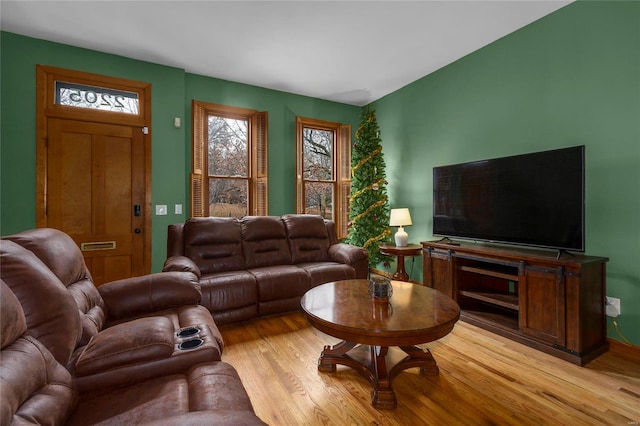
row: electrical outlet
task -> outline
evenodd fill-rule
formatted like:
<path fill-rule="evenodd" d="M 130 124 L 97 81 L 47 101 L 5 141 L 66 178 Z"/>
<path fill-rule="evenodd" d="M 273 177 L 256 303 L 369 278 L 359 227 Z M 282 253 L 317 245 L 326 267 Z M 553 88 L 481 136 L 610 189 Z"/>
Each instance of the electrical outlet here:
<path fill-rule="evenodd" d="M 609 297 L 607 295 L 606 300 L 606 314 L 607 316 L 615 318 L 621 314 L 621 307 L 620 300 L 619 298 Z"/>

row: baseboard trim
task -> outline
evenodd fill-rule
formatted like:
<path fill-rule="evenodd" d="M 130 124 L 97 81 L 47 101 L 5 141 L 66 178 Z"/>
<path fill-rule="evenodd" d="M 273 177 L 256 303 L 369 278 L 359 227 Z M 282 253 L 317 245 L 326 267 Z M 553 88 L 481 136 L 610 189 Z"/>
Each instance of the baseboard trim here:
<path fill-rule="evenodd" d="M 388 272 L 373 268 L 370 268 L 370 273 L 383 276 L 387 278 L 392 279 L 392 274 Z M 422 285 L 424 283 L 413 280 L 409 280 L 410 283 Z"/>
<path fill-rule="evenodd" d="M 626 343 L 612 338 L 607 338 L 611 349 L 615 350 L 617 352 L 626 352 L 634 355 L 640 359 L 640 346 L 635 345 Z"/>

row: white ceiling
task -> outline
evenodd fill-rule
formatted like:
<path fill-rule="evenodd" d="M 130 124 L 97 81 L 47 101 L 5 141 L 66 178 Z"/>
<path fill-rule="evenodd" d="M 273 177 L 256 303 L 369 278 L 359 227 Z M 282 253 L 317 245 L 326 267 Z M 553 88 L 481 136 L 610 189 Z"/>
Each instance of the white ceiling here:
<path fill-rule="evenodd" d="M 366 105 L 568 4 L 571 0 L 536 1 L 518 0 L 487 1 L 481 0 L 455 1 L 195 1 L 51 1 L 1 0 L 0 5 L 0 28 L 6 31 L 180 68 L 192 73 L 354 105 Z"/>

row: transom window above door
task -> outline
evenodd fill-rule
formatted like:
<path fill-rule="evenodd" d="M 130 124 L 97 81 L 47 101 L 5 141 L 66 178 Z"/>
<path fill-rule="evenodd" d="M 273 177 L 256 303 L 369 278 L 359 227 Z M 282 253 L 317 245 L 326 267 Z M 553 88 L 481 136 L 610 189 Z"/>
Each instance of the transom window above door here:
<path fill-rule="evenodd" d="M 116 112 L 139 115 L 139 98 L 138 93 L 114 89 L 62 81 L 55 81 L 55 104 L 81 108 L 85 108 L 104 111 Z"/>

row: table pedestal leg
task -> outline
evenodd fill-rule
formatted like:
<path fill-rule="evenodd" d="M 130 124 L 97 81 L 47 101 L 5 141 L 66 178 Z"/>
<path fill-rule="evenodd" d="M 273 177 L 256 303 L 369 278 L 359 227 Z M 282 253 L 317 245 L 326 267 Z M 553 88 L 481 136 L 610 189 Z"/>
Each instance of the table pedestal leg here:
<path fill-rule="evenodd" d="M 398 254 L 397 259 L 397 269 L 395 273 L 393 274 L 392 278 L 395 280 L 404 281 L 408 281 L 409 277 L 405 270 L 404 261 L 404 256 Z"/>
<path fill-rule="evenodd" d="M 399 373 L 406 369 L 415 367 L 419 368 L 422 375 L 439 375 L 439 370 L 435 360 L 429 350 L 413 346 L 400 346 L 401 352 L 393 347 L 393 355 L 388 347 L 360 345 L 350 342 L 344 341 L 334 346 L 325 346 L 318 362 L 318 370 L 322 372 L 335 372 L 337 364 L 346 365 L 358 371 L 366 377 L 372 385 L 371 397 L 372 405 L 378 409 L 393 409 L 397 407 L 397 401 L 392 386 L 392 382 Z M 401 360 L 398 356 L 402 356 L 402 352 L 406 354 Z M 351 353 L 346 353 L 354 349 Z"/>
<path fill-rule="evenodd" d="M 336 372 L 336 364 L 345 364 L 344 360 L 349 357 L 344 354 L 353 348 L 358 344 L 350 342 L 343 341 L 333 347 L 328 345 L 324 347 L 324 349 L 318 361 L 318 370 L 322 372 Z"/>
<path fill-rule="evenodd" d="M 373 369 L 373 375 L 371 397 L 372 405 L 378 409 L 393 409 L 397 407 L 397 401 L 391 385 L 391 379 L 388 374 L 386 359 L 388 351 L 388 347 L 371 346 L 370 351 Z"/>
<path fill-rule="evenodd" d="M 439 369 L 436 362 L 431 353 L 428 349 L 424 349 L 414 346 L 408 346 L 404 347 L 400 347 L 408 356 L 394 366 L 389 373 L 392 379 L 403 370 L 414 367 L 419 367 L 421 375 L 435 376 L 439 374 Z"/>

